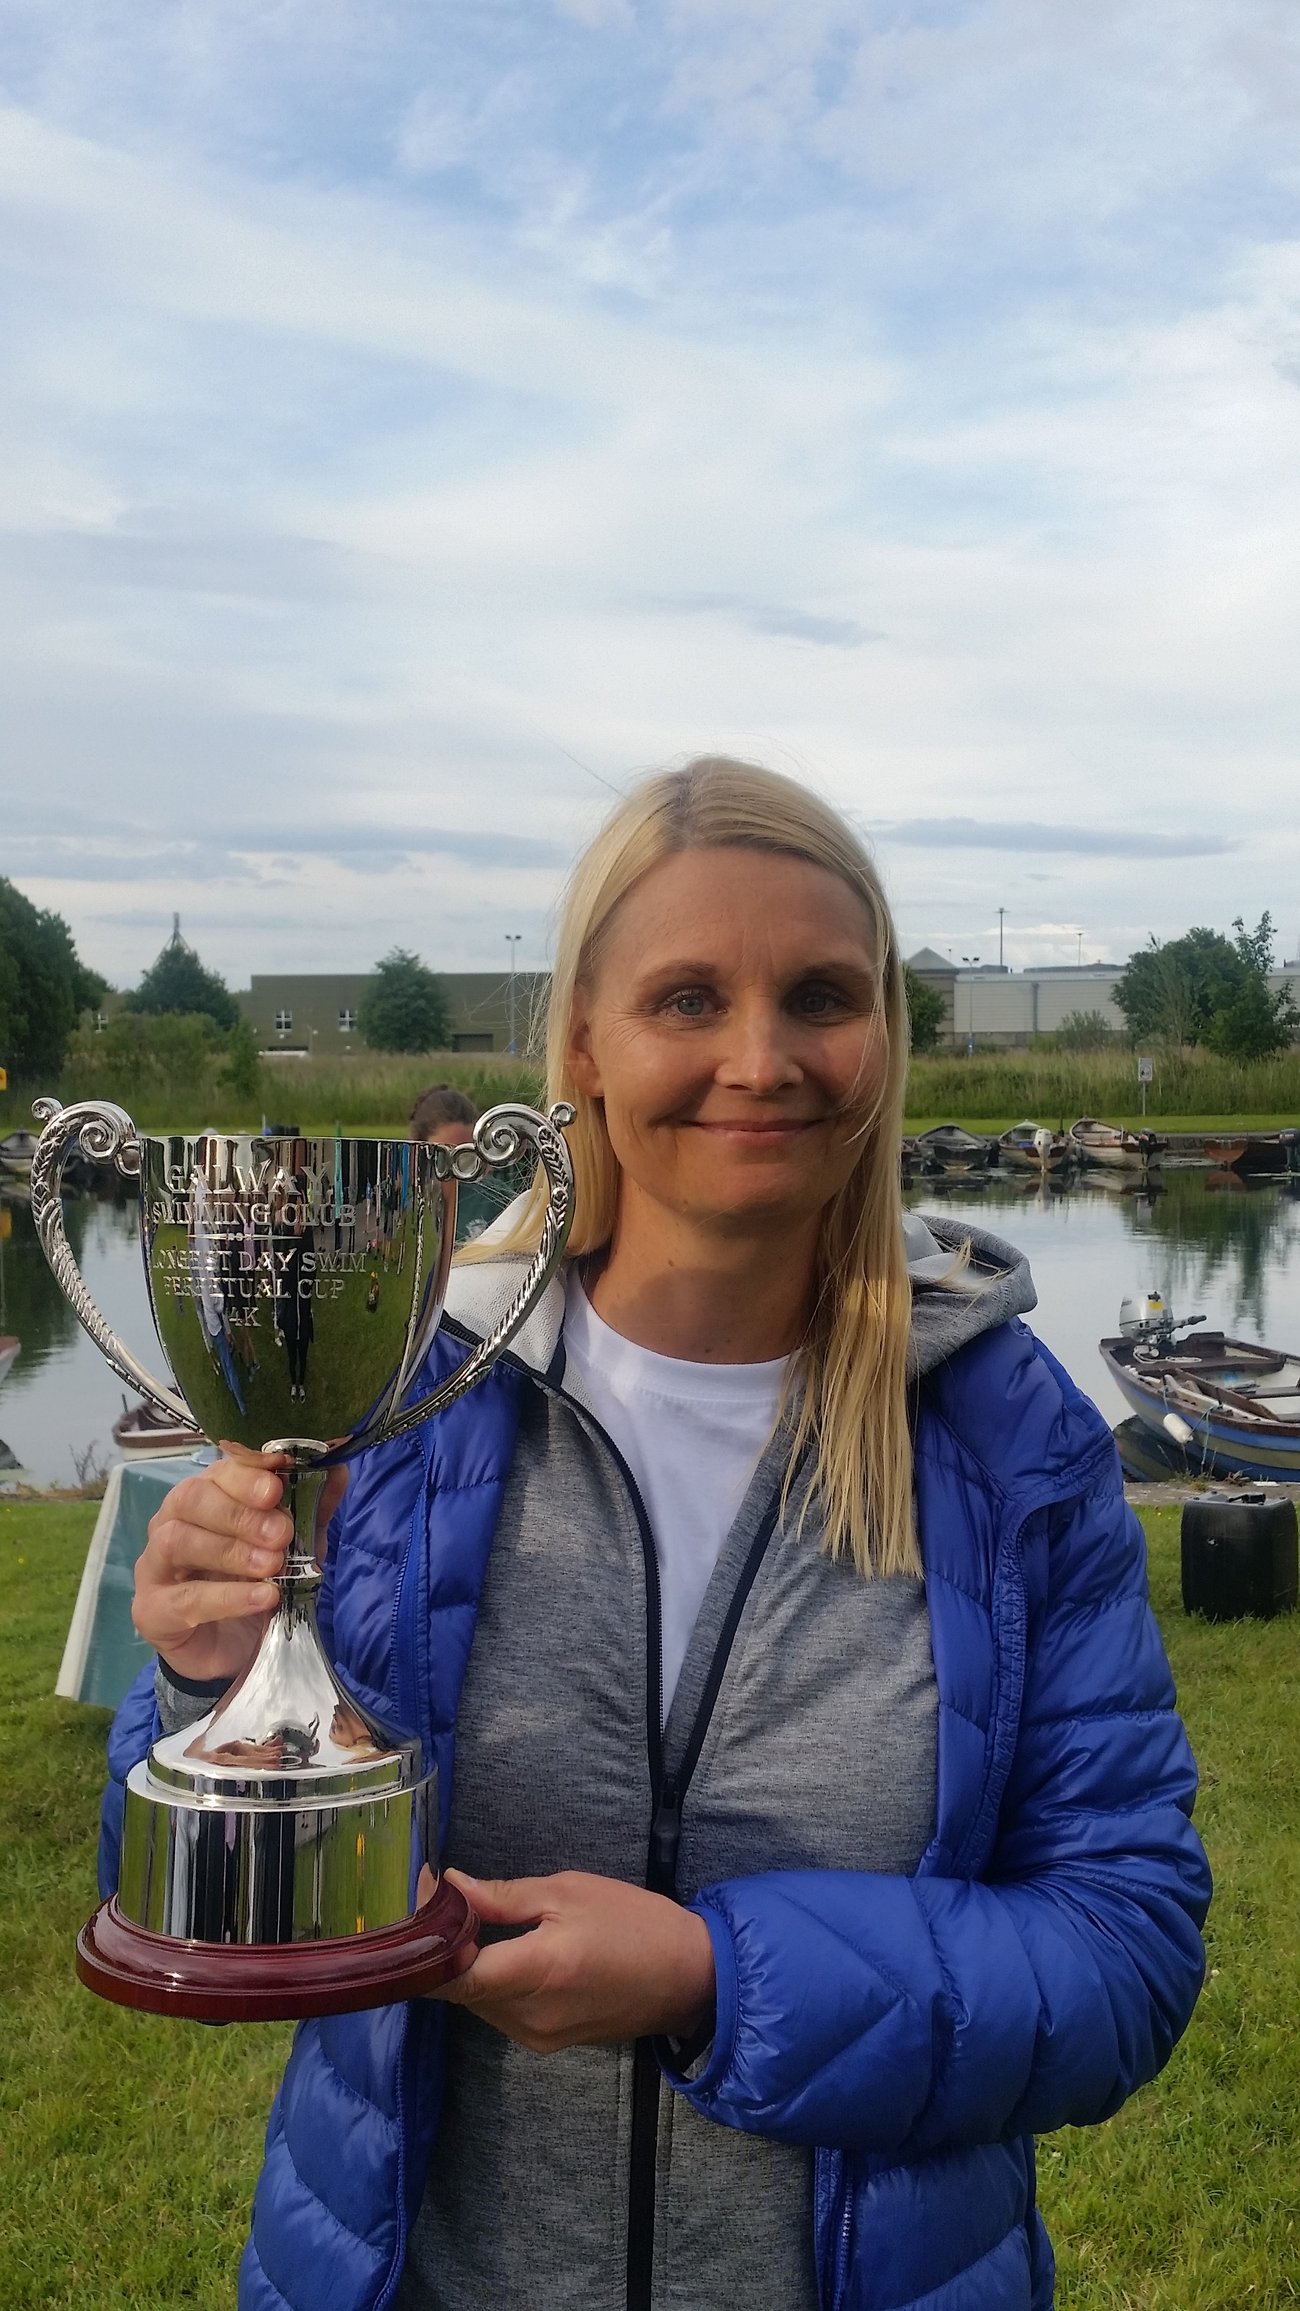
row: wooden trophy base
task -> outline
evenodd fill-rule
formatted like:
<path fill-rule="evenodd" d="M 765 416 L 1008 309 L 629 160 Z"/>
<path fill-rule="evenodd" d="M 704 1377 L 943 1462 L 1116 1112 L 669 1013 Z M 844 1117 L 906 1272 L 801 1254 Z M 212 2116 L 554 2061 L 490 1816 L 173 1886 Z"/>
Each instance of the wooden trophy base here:
<path fill-rule="evenodd" d="M 401 1924 L 348 1936 L 284 1944 L 219 1944 L 177 1939 L 144 1929 L 125 1918 L 113 1896 L 84 1925 L 76 1944 L 76 1971 L 85 1986 L 114 2003 L 148 2012 L 212 2022 L 291 2020 L 370 2008 L 422 1995 L 462 1971 L 462 1956 L 477 1934 L 479 1920 L 462 1894 L 441 1878 L 431 1899 Z"/>

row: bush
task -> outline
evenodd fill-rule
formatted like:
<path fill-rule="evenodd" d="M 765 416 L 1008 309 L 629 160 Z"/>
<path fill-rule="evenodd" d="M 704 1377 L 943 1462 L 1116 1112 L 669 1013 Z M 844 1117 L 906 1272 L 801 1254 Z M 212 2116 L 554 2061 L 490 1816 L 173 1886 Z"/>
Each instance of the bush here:
<path fill-rule="evenodd" d="M 1068 1052 L 1094 1052 L 1109 1049 L 1121 1041 L 1120 1032 L 1112 1027 L 1103 1012 L 1093 1011 L 1072 1011 L 1066 1015 L 1052 1041 L 1057 1049 Z"/>

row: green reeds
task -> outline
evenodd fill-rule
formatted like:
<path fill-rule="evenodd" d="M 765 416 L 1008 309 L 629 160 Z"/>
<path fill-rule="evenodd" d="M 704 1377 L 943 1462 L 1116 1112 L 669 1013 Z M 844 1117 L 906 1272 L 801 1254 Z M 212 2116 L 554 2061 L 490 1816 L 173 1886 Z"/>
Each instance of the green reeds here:
<path fill-rule="evenodd" d="M 489 1054 L 359 1055 L 353 1060 L 260 1062 L 255 1096 L 237 1095 L 222 1080 L 222 1053 L 203 1059 L 187 1052 L 182 1075 L 124 1082 L 88 1057 L 68 1067 L 57 1086 L 37 1085 L 0 1095 L 0 1134 L 30 1124 L 30 1101 L 36 1091 L 54 1089 L 63 1100 L 92 1096 L 112 1098 L 126 1106 L 143 1130 L 256 1127 L 264 1117 L 316 1131 L 404 1133 L 417 1095 L 433 1082 L 453 1082 L 483 1108 L 504 1100 L 540 1101 L 542 1086 L 539 1062 Z M 1141 1121 L 1135 1054 L 1127 1049 L 1077 1054 L 1030 1048 L 917 1058 L 911 1064 L 907 1104 L 908 1126 L 950 1119 L 1001 1129 L 1027 1116 L 1054 1127 L 1089 1113 L 1117 1123 Z M 1190 1128 L 1271 1127 L 1300 1123 L 1300 1050 L 1246 1066 L 1193 1050 L 1154 1054 L 1155 1074 L 1147 1095 L 1146 1118 Z"/>

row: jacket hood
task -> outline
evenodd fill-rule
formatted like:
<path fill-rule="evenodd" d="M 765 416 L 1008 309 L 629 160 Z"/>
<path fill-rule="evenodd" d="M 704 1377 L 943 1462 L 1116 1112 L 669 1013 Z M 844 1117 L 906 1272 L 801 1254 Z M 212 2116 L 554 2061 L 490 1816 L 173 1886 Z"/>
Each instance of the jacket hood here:
<path fill-rule="evenodd" d="M 947 1218 L 910 1211 L 904 1215 L 904 1239 L 912 1288 L 912 1325 L 909 1367 L 914 1376 L 930 1371 L 985 1332 L 1036 1307 L 1037 1297 L 1025 1254 L 993 1234 Z"/>
<path fill-rule="evenodd" d="M 1022 1252 L 994 1235 L 947 1218 L 908 1212 L 903 1223 L 913 1305 L 909 1368 L 914 1377 L 932 1370 L 987 1331 L 1034 1308 L 1038 1299 Z M 501 1320 L 513 1300 L 528 1264 L 524 1255 L 506 1254 L 453 1268 L 445 1311 L 458 1328 L 477 1340 L 485 1338 Z M 555 1362 L 563 1322 L 565 1269 L 560 1270 L 510 1345 L 514 1357 L 540 1376 L 549 1372 Z M 511 1215 L 507 1210 L 486 1234 L 504 1233 Z"/>

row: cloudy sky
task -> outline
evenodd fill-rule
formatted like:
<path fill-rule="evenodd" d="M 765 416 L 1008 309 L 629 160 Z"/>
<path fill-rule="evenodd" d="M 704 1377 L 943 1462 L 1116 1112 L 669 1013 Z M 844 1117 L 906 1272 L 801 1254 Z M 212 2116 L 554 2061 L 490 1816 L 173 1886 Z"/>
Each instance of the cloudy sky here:
<path fill-rule="evenodd" d="M 876 838 L 906 942 L 995 956 L 999 904 L 1011 962 L 1127 953 L 1148 935 L 1273 910 L 1288 957 L 1300 936 L 1300 8 L 1279 0 L 393 0 L 0 0 L 0 869 L 71 922 L 85 958 L 129 985 L 181 914 L 187 935 L 237 985 L 254 969 L 364 968 L 396 941 L 449 968 L 541 961 L 563 869 L 618 787 L 640 768 L 706 748 L 747 752 L 805 777 L 854 813 Z"/>

